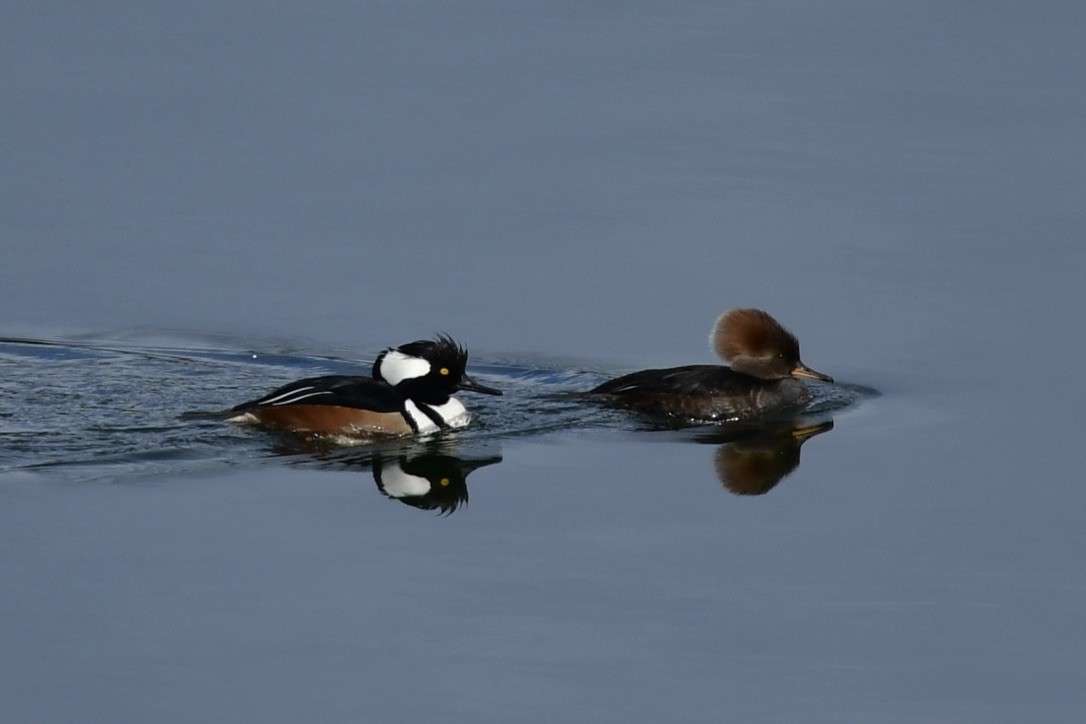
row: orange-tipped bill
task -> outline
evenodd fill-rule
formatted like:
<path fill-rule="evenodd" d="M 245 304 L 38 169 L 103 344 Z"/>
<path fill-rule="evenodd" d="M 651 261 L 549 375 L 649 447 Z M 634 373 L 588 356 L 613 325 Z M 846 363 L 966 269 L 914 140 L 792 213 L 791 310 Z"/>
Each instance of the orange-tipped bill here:
<path fill-rule="evenodd" d="M 833 429 L 834 425 L 833 420 L 828 420 L 820 423 L 799 427 L 791 430 L 791 435 L 801 443 L 814 436 Z"/>
<path fill-rule="evenodd" d="M 827 375 L 817 372 L 800 362 L 796 366 L 791 372 L 791 376 L 817 380 L 830 383 L 834 382 L 833 378 Z"/>

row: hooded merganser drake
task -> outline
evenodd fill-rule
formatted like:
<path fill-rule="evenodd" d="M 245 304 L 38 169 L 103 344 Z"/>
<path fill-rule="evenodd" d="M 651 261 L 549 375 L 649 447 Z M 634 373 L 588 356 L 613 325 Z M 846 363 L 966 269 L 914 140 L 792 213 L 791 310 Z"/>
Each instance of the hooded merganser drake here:
<path fill-rule="evenodd" d="M 718 317 L 710 336 L 711 347 L 731 366 L 713 365 L 697 365 L 639 371 L 605 382 L 587 393 L 613 405 L 655 415 L 712 421 L 747 420 L 805 405 L 811 398 L 810 391 L 798 377 L 833 383 L 833 378 L 808 368 L 801 362 L 798 340 L 766 312 L 755 309 L 733 309 Z"/>
<path fill-rule="evenodd" d="M 354 437 L 403 436 L 466 426 L 471 418 L 465 407 L 453 394 L 460 389 L 501 396 L 502 391 L 477 383 L 466 374 L 467 351 L 443 334 L 432 340 L 420 340 L 382 351 L 374 362 L 372 377 L 336 375 L 302 379 L 279 388 L 261 398 L 238 405 L 217 415 L 228 421 L 261 425 L 270 428 L 317 435 Z"/>

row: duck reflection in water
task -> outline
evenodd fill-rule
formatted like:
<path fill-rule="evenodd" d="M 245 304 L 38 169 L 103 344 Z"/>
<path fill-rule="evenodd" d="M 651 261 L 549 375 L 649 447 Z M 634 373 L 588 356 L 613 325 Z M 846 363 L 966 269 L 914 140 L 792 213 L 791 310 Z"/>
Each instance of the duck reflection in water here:
<path fill-rule="evenodd" d="M 749 427 L 725 428 L 708 435 L 699 436 L 698 441 L 718 444 L 713 461 L 718 479 L 725 489 L 736 495 L 764 495 L 800 466 L 801 446 L 809 439 L 833 429 L 834 423 L 829 420 L 819 423 L 809 424 L 793 421 Z"/>
<path fill-rule="evenodd" d="M 435 511 L 441 515 L 449 515 L 468 502 L 467 476 L 476 470 L 502 461 L 502 456 L 481 450 L 473 454 L 461 453 L 453 441 L 445 439 L 378 444 L 364 448 L 343 448 L 315 440 L 291 436 L 282 438 L 281 444 L 272 450 L 274 454 L 295 457 L 299 464 L 316 464 L 323 468 L 370 470 L 377 488 L 384 496 L 422 510 Z"/>
<path fill-rule="evenodd" d="M 424 451 L 420 453 L 406 453 L 393 456 L 375 455 L 373 461 L 373 476 L 378 489 L 388 497 L 422 510 L 434 510 L 443 515 L 449 515 L 468 500 L 467 476 L 476 469 L 501 462 L 502 456 L 466 458 L 440 452 Z"/>

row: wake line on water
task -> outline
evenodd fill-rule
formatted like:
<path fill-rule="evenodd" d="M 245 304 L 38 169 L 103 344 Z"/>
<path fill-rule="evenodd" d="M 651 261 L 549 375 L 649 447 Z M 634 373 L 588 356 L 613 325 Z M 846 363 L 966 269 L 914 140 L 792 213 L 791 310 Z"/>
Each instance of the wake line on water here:
<path fill-rule="evenodd" d="M 0 473 L 25 470 L 76 481 L 136 476 L 197 474 L 240 465 L 258 465 L 281 459 L 285 449 L 303 463 L 312 458 L 312 450 L 293 449 L 286 438 L 257 429 L 210 420 L 182 419 L 185 412 L 224 408 L 301 377 L 322 374 L 369 374 L 371 362 L 274 349 L 258 351 L 227 346 L 142 344 L 137 340 L 46 340 L 0 337 Z M 462 449 L 499 446 L 505 440 L 594 429 L 642 431 L 646 422 L 623 412 L 564 398 L 562 394 L 589 389 L 617 373 L 521 360 L 510 362 L 474 354 L 469 369 L 476 377 L 505 391 L 504 398 L 471 397 L 472 424 L 468 429 L 439 434 Z M 817 388 L 809 413 L 826 414 L 875 393 L 855 386 L 837 385 Z M 433 441 L 413 439 L 391 442 L 398 450 Z"/>

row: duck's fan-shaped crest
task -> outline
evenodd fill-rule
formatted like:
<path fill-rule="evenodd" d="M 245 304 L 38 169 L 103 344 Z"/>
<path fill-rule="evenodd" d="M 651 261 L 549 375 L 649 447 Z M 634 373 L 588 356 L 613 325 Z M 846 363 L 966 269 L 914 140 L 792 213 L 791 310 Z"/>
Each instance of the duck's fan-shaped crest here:
<path fill-rule="evenodd" d="M 440 350 L 442 354 L 446 354 L 451 357 L 458 358 L 466 360 L 468 355 L 467 349 L 453 340 L 451 336 L 445 333 L 442 333 L 435 336 L 435 343 Z"/>
<path fill-rule="evenodd" d="M 797 360 L 799 356 L 799 344 L 797 338 L 789 332 L 769 314 L 761 310 L 750 308 L 729 310 L 718 318 L 710 338 L 711 347 L 726 361 L 730 362 L 741 356 L 752 357 L 765 357 L 781 352 Z"/>
<path fill-rule="evenodd" d="M 439 334 L 432 340 L 419 340 L 398 346 L 397 350 L 404 354 L 427 359 L 433 362 L 448 364 L 461 368 L 466 364 L 468 354 L 466 348 L 458 344 L 448 334 Z"/>

